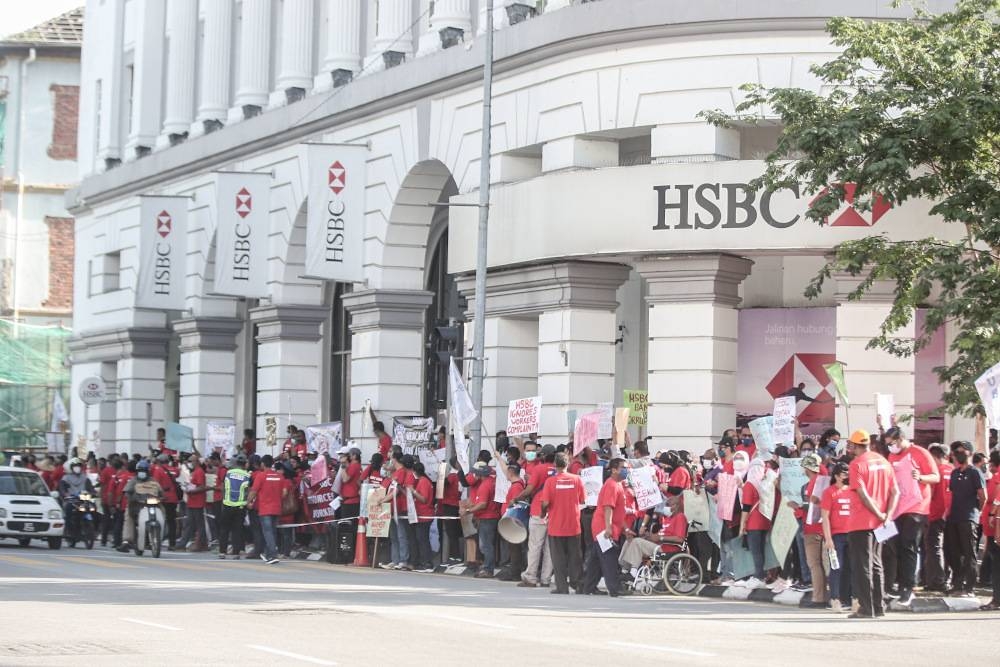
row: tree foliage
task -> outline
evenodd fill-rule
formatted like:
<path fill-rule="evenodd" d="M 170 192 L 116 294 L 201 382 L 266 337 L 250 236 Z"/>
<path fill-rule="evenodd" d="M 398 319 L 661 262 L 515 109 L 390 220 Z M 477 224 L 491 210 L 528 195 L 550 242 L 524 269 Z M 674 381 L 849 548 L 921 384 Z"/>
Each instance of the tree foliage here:
<path fill-rule="evenodd" d="M 775 151 L 768 156 L 766 170 L 755 185 L 776 188 L 798 184 L 811 192 L 825 192 L 811 206 L 807 216 L 820 225 L 843 205 L 846 195 L 843 183 L 856 183 L 855 207 L 870 210 L 875 192 L 895 207 L 915 197 L 934 202 L 931 213 L 941 217 L 942 224 L 963 226 L 960 243 L 936 238 L 899 242 L 879 234 L 836 246 L 828 263 L 810 283 L 805 294 L 814 298 L 835 271 L 863 278 L 848 298 L 860 300 L 876 281 L 891 281 L 895 286 L 894 302 L 877 335 L 868 345 L 902 357 L 914 354 L 948 321 L 958 331 L 951 344 L 955 362 L 935 370 L 945 388 L 943 400 L 948 413 L 969 415 L 982 410 L 972 381 L 1000 359 L 1000 55 L 1000 0 L 957 0 L 952 11 L 935 15 L 916 7 L 909 20 L 873 21 L 834 17 L 826 28 L 841 55 L 811 69 L 823 85 L 820 93 L 794 88 L 766 89 L 752 83 L 742 88 L 749 94 L 733 115 L 718 110 L 701 114 L 710 122 L 724 126 L 778 117 L 784 127 Z M 927 308 L 924 328 L 912 340 L 897 332 L 910 323 L 918 306 Z"/>

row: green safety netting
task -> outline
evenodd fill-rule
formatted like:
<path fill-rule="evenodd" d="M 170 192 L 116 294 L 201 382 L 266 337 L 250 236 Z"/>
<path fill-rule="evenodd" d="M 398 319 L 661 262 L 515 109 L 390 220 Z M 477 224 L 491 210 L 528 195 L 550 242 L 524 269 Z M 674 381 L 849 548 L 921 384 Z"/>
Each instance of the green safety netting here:
<path fill-rule="evenodd" d="M 4 449 L 20 449 L 26 447 L 48 447 L 46 433 L 51 429 L 54 395 L 59 392 L 64 404 L 68 406 L 70 371 L 67 359 L 69 338 L 72 330 L 56 326 L 35 326 L 0 320 L 0 446 Z"/>

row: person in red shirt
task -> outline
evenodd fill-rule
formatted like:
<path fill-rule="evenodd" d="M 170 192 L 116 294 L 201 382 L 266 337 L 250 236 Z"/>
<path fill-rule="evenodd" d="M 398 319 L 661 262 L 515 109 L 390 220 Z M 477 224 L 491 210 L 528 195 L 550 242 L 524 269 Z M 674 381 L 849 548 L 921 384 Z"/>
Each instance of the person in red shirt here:
<path fill-rule="evenodd" d="M 625 527 L 625 493 L 621 483 L 628 475 L 628 465 L 624 458 L 613 458 L 608 465 L 608 477 L 599 493 L 591 527 L 594 540 L 590 546 L 584 571 L 583 594 L 596 594 L 598 582 L 603 574 L 609 596 L 614 597 L 630 593 L 623 590 L 620 583 L 620 568 L 618 562 L 620 552 L 618 544 Z M 631 536 L 631 530 L 625 533 Z"/>
<path fill-rule="evenodd" d="M 720 464 L 723 472 L 730 475 L 735 474 L 733 462 L 734 464 L 735 447 L 734 442 L 731 438 L 723 437 L 719 444 L 719 448 Z"/>
<path fill-rule="evenodd" d="M 111 511 L 113 512 L 114 520 L 112 535 L 112 541 L 114 548 L 119 549 L 123 546 L 122 542 L 124 525 L 126 519 L 127 501 L 124 495 L 124 488 L 130 478 L 134 477 L 135 463 L 127 461 L 127 457 L 120 458 L 115 462 L 115 472 L 112 482 L 112 486 L 110 494 Z"/>
<path fill-rule="evenodd" d="M 180 541 L 180 548 L 193 552 L 207 551 L 207 539 L 205 533 L 205 514 L 207 485 L 205 471 L 197 453 L 193 453 L 185 464 L 190 473 L 190 480 L 185 490 L 187 499 L 187 514 L 184 532 Z"/>
<path fill-rule="evenodd" d="M 357 521 L 353 520 L 360 515 L 361 502 L 360 493 L 362 481 L 361 449 L 352 446 L 341 458 L 341 463 L 338 472 L 341 482 L 341 504 L 335 515 L 337 519 L 352 519 L 341 523 L 334 523 L 328 533 L 328 554 L 339 553 L 338 547 L 341 533 L 348 532 L 353 536 L 357 531 Z M 353 541 L 350 550 L 345 553 L 343 557 L 347 563 L 353 562 Z"/>
<path fill-rule="evenodd" d="M 166 530 L 168 541 L 168 550 L 172 551 L 176 549 L 177 535 L 177 508 L 179 501 L 175 480 L 177 476 L 177 468 L 169 465 L 169 457 L 165 454 L 161 454 L 156 457 L 156 462 L 151 468 L 151 476 L 160 486 L 163 492 L 163 506 L 165 514 Z"/>
<path fill-rule="evenodd" d="M 551 592 L 558 594 L 568 594 L 569 590 L 568 586 L 572 586 L 579 594 L 581 590 L 582 568 L 580 543 L 581 525 L 580 521 L 581 509 L 587 498 L 581 478 L 568 472 L 568 457 L 565 452 L 555 454 L 554 460 L 555 474 L 545 481 L 541 495 L 542 512 L 548 522 L 547 533 L 553 568 L 553 574 L 555 586 Z"/>
<path fill-rule="evenodd" d="M 811 578 L 812 592 L 812 602 L 810 606 L 814 608 L 822 608 L 827 606 L 826 589 L 826 572 L 829 566 L 828 549 L 824 549 L 823 526 L 821 522 L 809 523 L 805 515 L 802 522 L 803 544 L 807 564 Z M 811 510 L 811 506 L 820 504 L 821 498 L 815 496 L 814 492 L 822 465 L 822 459 L 816 453 L 809 453 L 802 457 L 801 466 L 806 472 L 808 481 L 803 492 L 804 505 L 800 511 L 807 515 Z"/>
<path fill-rule="evenodd" d="M 434 518 L 434 485 L 426 474 L 425 465 L 418 460 L 413 467 L 413 472 L 415 480 L 411 490 L 418 519 L 418 523 L 414 525 L 415 541 L 414 550 L 415 554 L 414 563 L 416 572 L 430 573 L 434 571 L 430 538 L 431 525 Z"/>
<path fill-rule="evenodd" d="M 407 489 L 412 489 L 415 482 L 415 478 L 413 473 L 414 459 L 412 455 L 406 455 L 396 452 L 393 458 L 393 469 L 390 485 L 395 484 L 395 512 L 399 520 L 390 522 L 390 551 L 392 555 L 392 562 L 397 563 L 396 569 L 407 570 L 412 570 L 411 558 L 416 555 L 415 550 L 415 532 L 412 524 L 407 520 L 408 510 Z"/>
<path fill-rule="evenodd" d="M 683 496 L 670 496 L 665 501 L 665 513 L 660 516 L 660 526 L 658 531 L 653 533 L 643 529 L 640 534 L 627 540 L 622 550 L 619 562 L 623 567 L 630 570 L 630 576 L 634 577 L 635 572 L 645 559 L 651 557 L 658 551 L 665 553 L 679 553 L 687 538 L 688 521 L 683 511 Z"/>
<path fill-rule="evenodd" d="M 293 442 L 291 455 L 305 461 L 308 453 L 308 445 L 304 431 L 298 431 L 293 438 Z"/>
<path fill-rule="evenodd" d="M 677 452 L 671 451 L 661 453 L 658 460 L 659 465 L 667 474 L 667 480 L 665 485 L 661 485 L 661 490 L 665 491 L 667 495 L 678 496 L 682 494 L 684 490 L 693 489 L 693 480 L 689 469 L 684 463 Z"/>
<path fill-rule="evenodd" d="M 274 464 L 273 459 L 270 455 L 265 455 L 262 459 L 263 468 L 253 481 L 248 499 L 248 504 L 253 505 L 258 515 L 265 549 L 260 555 L 261 559 L 271 565 L 280 562 L 277 557 L 276 528 L 278 519 L 281 514 L 282 499 L 288 494 L 283 473 L 271 468 Z"/>
<path fill-rule="evenodd" d="M 472 471 L 480 480 L 472 492 L 468 506 L 459 510 L 462 515 L 471 513 L 478 523 L 478 536 L 479 548 L 483 556 L 483 563 L 476 575 L 477 578 L 492 578 L 494 574 L 496 551 L 497 528 L 500 517 L 500 503 L 494 502 L 495 488 L 495 479 L 492 475 L 492 469 L 487 466 L 474 466 Z"/>
<path fill-rule="evenodd" d="M 859 610 L 848 618 L 876 618 L 884 615 L 883 582 L 883 571 L 881 557 L 881 544 L 875 539 L 874 530 L 890 521 L 898 503 L 899 490 L 890 464 L 884 457 L 870 450 L 870 436 L 865 430 L 857 430 L 849 437 L 847 446 L 848 452 L 854 456 L 849 467 L 849 488 L 854 494 L 851 499 L 852 512 L 849 524 L 849 545 L 852 579 L 852 591 L 859 603 Z"/>
<path fill-rule="evenodd" d="M 823 493 L 820 502 L 825 549 L 829 552 L 836 552 L 839 568 L 831 568 L 830 573 L 831 608 L 838 610 L 849 610 L 851 606 L 851 564 L 849 554 L 849 525 L 853 492 L 848 488 L 849 468 L 846 463 L 836 462 L 832 468 L 830 485 Z"/>
<path fill-rule="evenodd" d="M 253 429 L 245 429 L 243 433 L 244 435 L 241 445 L 241 448 L 246 457 L 248 458 L 256 453 L 256 438 Z"/>
<path fill-rule="evenodd" d="M 752 432 L 748 426 L 743 426 L 740 431 L 739 441 L 735 444 L 735 451 L 746 453 L 749 460 L 753 460 L 754 457 L 757 451 L 756 445 L 752 436 Z"/>
<path fill-rule="evenodd" d="M 948 460 L 946 447 L 936 443 L 930 446 L 928 450 L 935 462 L 940 478 L 939 482 L 932 486 L 931 498 L 924 549 L 925 590 L 943 592 L 947 591 L 948 576 L 945 561 L 944 543 L 945 521 L 951 502 L 951 494 L 949 488 L 950 479 L 954 467 Z"/>
<path fill-rule="evenodd" d="M 378 451 L 383 457 L 383 459 L 388 459 L 392 446 L 392 437 L 385 431 L 385 427 L 383 422 L 376 419 L 374 411 L 369 411 L 372 422 L 373 431 L 378 441 Z"/>
<path fill-rule="evenodd" d="M 98 476 L 100 490 L 101 502 L 103 512 L 101 530 L 101 545 L 106 546 L 109 534 L 113 533 L 113 506 L 111 502 L 111 496 L 114 478 L 116 471 L 115 463 L 118 462 L 118 455 L 113 453 L 108 458 L 107 462 L 101 469 Z"/>
<path fill-rule="evenodd" d="M 904 435 L 898 426 L 893 426 L 885 432 L 884 439 L 889 452 L 888 459 L 897 480 L 901 477 L 911 477 L 919 483 L 920 497 L 908 500 L 908 506 L 898 506 L 895 522 L 899 534 L 883 544 L 882 558 L 885 577 L 885 585 L 887 593 L 898 584 L 899 595 L 898 603 L 907 607 L 914 598 L 913 589 L 917 582 L 918 552 L 927 527 L 933 488 L 940 480 L 938 468 L 933 458 L 926 449 L 912 444 Z"/>
<path fill-rule="evenodd" d="M 437 505 L 438 515 L 442 517 L 458 517 L 461 498 L 461 488 L 458 471 L 459 465 L 456 457 L 452 457 L 444 485 L 443 495 Z M 442 560 L 446 559 L 452 563 L 459 563 L 463 561 L 463 547 L 464 541 L 459 520 L 450 519 L 439 522 L 439 527 L 443 524 L 448 549 L 442 548 Z"/>
<path fill-rule="evenodd" d="M 1000 611 L 1000 484 L 994 484 L 988 496 L 982 514 L 986 517 L 989 528 L 989 536 L 987 540 L 987 549 L 992 563 L 991 572 L 992 597 L 990 602 L 980 607 L 980 611 Z M 990 460 L 991 464 L 994 468 L 993 479 L 999 477 L 997 468 L 1000 464 L 996 459 L 997 450 L 992 450 Z"/>
<path fill-rule="evenodd" d="M 547 541 L 547 523 L 541 513 L 541 492 L 547 479 L 556 472 L 553 463 L 556 453 L 553 445 L 546 445 L 540 450 L 541 462 L 536 462 L 534 443 L 530 441 L 525 443 L 528 477 L 525 489 L 518 498 L 519 501 L 531 501 L 528 530 L 527 563 L 518 586 L 532 588 L 539 586 L 548 587 L 552 576 L 551 552 Z"/>
<path fill-rule="evenodd" d="M 765 563 L 765 550 L 767 533 L 771 528 L 771 516 L 765 515 L 760 505 L 761 497 L 759 488 L 749 478 L 755 473 L 751 471 L 748 475 L 748 481 L 742 487 L 742 511 L 740 523 L 739 536 L 746 537 L 748 547 L 753 557 L 754 569 L 754 578 L 760 581 L 764 581 L 766 575 L 764 567 Z"/>

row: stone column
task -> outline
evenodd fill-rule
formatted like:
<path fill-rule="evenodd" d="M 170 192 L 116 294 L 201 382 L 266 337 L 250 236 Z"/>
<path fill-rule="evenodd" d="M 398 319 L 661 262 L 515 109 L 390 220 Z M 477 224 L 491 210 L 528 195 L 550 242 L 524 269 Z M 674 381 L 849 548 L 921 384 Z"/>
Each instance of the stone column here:
<path fill-rule="evenodd" d="M 400 64 L 412 53 L 412 34 L 407 32 L 412 22 L 412 8 L 410 0 L 377 0 L 377 5 L 374 1 L 368 11 L 376 11 L 375 36 L 366 62 L 372 71 L 377 71 L 390 68 Z"/>
<path fill-rule="evenodd" d="M 536 3 L 529 0 L 494 0 L 494 29 L 499 30 L 531 18 L 535 13 Z M 486 21 L 486 0 L 479 0 L 479 20 L 477 30 L 477 35 L 485 35 Z"/>
<path fill-rule="evenodd" d="M 282 7 L 282 34 L 279 72 L 276 84 L 276 92 L 283 94 L 285 103 L 292 103 L 302 99 L 312 87 L 313 79 L 312 61 L 313 41 L 313 0 L 284 0 Z"/>
<path fill-rule="evenodd" d="M 192 318 L 173 322 L 174 331 L 180 336 L 180 396 L 179 415 L 181 423 L 193 429 L 196 449 L 202 452 L 207 422 L 213 420 L 233 420 L 235 413 L 236 334 L 243 329 L 243 321 L 235 318 L 209 317 Z M 237 428 L 238 438 L 242 429 Z"/>
<path fill-rule="evenodd" d="M 198 23 L 198 0 L 172 0 L 167 6 L 167 32 L 169 43 L 167 75 L 167 87 L 165 93 L 165 117 L 159 147 L 164 147 L 178 143 L 186 137 L 193 119 L 195 58 Z"/>
<path fill-rule="evenodd" d="M 320 73 L 315 77 L 314 88 L 318 93 L 347 84 L 361 68 L 361 0 L 327 0 L 328 10 L 327 37 L 327 46 Z"/>
<path fill-rule="evenodd" d="M 890 309 L 894 298 L 894 283 L 878 280 L 860 301 L 848 301 L 848 296 L 863 279 L 845 274 L 835 274 L 837 307 L 836 358 L 845 365 L 845 384 L 851 404 L 849 418 L 845 407 L 838 402 L 835 421 L 839 429 L 847 430 L 849 420 L 851 429 L 861 428 L 871 431 L 876 428 L 875 393 L 888 393 L 894 396 L 897 416 L 913 415 L 915 394 L 915 357 L 900 358 L 878 349 L 866 350 L 868 342 L 879 334 L 879 329 Z M 896 333 L 894 337 L 913 340 L 915 326 L 912 322 Z M 901 425 L 912 436 L 912 426 Z"/>
<path fill-rule="evenodd" d="M 420 36 L 420 44 L 418 56 L 454 46 L 472 38 L 471 29 L 470 0 L 437 0 L 434 6 L 434 12 L 430 18 L 427 32 Z"/>
<path fill-rule="evenodd" d="M 125 159 L 130 160 L 145 156 L 155 144 L 160 127 L 161 96 L 163 88 L 163 69 L 165 3 L 161 0 L 141 0 L 135 4 L 136 14 L 135 20 L 137 33 L 133 74 L 132 111 L 131 128 L 126 145 Z"/>
<path fill-rule="evenodd" d="M 366 457 L 374 450 L 371 426 L 363 416 L 367 400 L 390 429 L 392 416 L 423 414 L 423 379 L 424 331 L 426 312 L 433 299 L 432 292 L 413 290 L 362 290 L 343 296 L 344 307 L 350 313 L 352 338 L 350 411 L 351 437 L 361 443 Z"/>
<path fill-rule="evenodd" d="M 269 87 L 271 11 L 272 3 L 268 0 L 243 0 L 240 33 L 238 78 L 234 104 L 229 113 L 229 121 L 236 121 L 258 115 L 268 102 Z"/>
<path fill-rule="evenodd" d="M 634 268 L 647 280 L 648 328 L 648 373 L 649 407 L 647 432 L 654 437 L 653 449 L 667 448 L 701 452 L 711 446 L 726 428 L 736 424 L 736 389 L 739 285 L 750 273 L 752 262 L 744 258 L 723 254 L 666 256 L 638 261 Z"/>
<path fill-rule="evenodd" d="M 322 362 L 321 327 L 328 317 L 328 308 L 321 306 L 293 305 L 270 305 L 250 310 L 250 319 L 257 327 L 258 357 L 257 380 L 257 403 L 256 430 L 259 435 L 265 433 L 264 417 L 270 415 L 277 418 L 279 439 L 291 422 L 301 428 L 318 421 L 320 412 L 320 387 Z"/>
<path fill-rule="evenodd" d="M 191 128 L 192 134 L 209 133 L 221 128 L 228 112 L 231 65 L 231 44 L 233 9 L 232 0 L 207 0 L 204 9 L 204 32 L 200 65 L 201 79 L 200 102 L 195 124 Z"/>

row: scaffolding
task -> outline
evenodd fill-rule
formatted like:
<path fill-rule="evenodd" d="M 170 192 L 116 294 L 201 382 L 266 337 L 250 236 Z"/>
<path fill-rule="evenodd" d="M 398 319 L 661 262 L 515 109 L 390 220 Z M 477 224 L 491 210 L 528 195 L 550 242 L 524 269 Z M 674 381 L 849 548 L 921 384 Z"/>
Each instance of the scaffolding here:
<path fill-rule="evenodd" d="M 58 392 L 64 405 L 68 405 L 70 378 L 69 366 L 66 362 L 71 330 L 60 326 L 34 326 L 0 319 L 0 449 L 50 449 L 50 440 L 46 436 L 52 430 L 54 396 Z"/>

